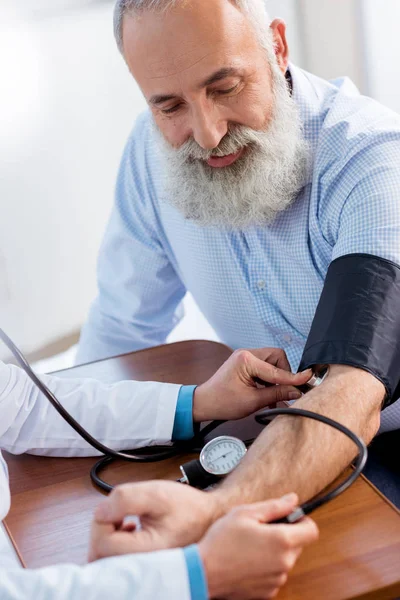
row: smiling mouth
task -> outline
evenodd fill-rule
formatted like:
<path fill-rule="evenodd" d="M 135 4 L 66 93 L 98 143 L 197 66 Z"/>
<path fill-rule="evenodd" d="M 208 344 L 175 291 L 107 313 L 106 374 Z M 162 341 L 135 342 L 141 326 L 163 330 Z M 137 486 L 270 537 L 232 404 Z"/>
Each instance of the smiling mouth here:
<path fill-rule="evenodd" d="M 241 148 L 239 151 L 233 154 L 229 154 L 224 156 L 212 156 L 206 161 L 209 166 L 213 168 L 221 168 L 229 166 L 236 162 L 242 155 L 244 151 L 244 148 Z"/>

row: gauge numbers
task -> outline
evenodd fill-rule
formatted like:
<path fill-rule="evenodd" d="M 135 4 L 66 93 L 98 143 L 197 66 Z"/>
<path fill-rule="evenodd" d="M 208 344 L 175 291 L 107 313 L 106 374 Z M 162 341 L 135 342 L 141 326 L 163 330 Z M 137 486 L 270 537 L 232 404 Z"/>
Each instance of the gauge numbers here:
<path fill-rule="evenodd" d="M 225 475 L 231 472 L 240 462 L 246 452 L 246 446 L 242 441 L 234 437 L 228 436 L 219 436 L 206 444 L 202 450 L 200 457 L 200 462 L 203 468 L 209 473 L 216 475 Z"/>

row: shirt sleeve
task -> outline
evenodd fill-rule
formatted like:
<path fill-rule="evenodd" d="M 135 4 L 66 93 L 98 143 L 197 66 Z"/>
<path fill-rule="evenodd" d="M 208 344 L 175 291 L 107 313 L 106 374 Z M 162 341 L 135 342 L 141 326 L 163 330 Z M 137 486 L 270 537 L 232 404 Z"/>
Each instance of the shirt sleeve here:
<path fill-rule="evenodd" d="M 193 404 L 194 392 L 197 386 L 182 386 L 179 393 L 178 398 L 173 430 L 172 435 L 172 439 L 177 441 L 190 439 L 194 436 L 193 413 Z"/>
<path fill-rule="evenodd" d="M 165 551 L 134 555 L 129 555 L 101 560 L 83 567 L 72 565 L 55 566 L 36 570 L 8 569 L 0 568 L 0 599 L 5 600 L 107 600 L 114 598 L 120 600 L 186 600 L 192 599 L 185 556 L 182 550 L 168 550 Z M 203 595 L 195 595 L 194 600 L 202 600 L 208 597 Z"/>
<path fill-rule="evenodd" d="M 148 131 L 147 119 L 141 117 L 138 122 L 124 152 L 117 182 L 115 204 L 99 254 L 97 275 L 99 293 L 90 310 L 88 319 L 83 328 L 77 356 L 77 363 L 87 362 L 164 343 L 168 335 L 184 315 L 181 303 L 186 291 L 171 262 L 161 236 L 159 221 L 153 201 L 154 193 L 148 166 L 152 149 L 147 147 Z"/>
<path fill-rule="evenodd" d="M 127 449 L 169 442 L 171 438 L 180 386 L 173 384 L 127 381 L 114 384 L 107 384 L 91 379 L 63 379 L 51 376 L 40 376 L 70 414 L 90 433 L 105 445 L 117 449 Z M 66 456 L 97 455 L 98 453 L 90 446 L 69 426 L 20 368 L 0 363 L 0 447 L 16 454 L 26 452 L 56 456 Z"/>
<path fill-rule="evenodd" d="M 332 239 L 333 251 L 331 260 L 351 254 L 368 254 L 389 260 L 400 266 L 400 171 L 398 166 L 400 162 L 400 132 L 365 135 L 344 159 L 335 166 L 335 173 L 331 175 L 331 183 L 326 192 L 326 203 L 330 208 L 326 213 L 329 217 L 326 222 L 325 235 L 328 239 Z"/>

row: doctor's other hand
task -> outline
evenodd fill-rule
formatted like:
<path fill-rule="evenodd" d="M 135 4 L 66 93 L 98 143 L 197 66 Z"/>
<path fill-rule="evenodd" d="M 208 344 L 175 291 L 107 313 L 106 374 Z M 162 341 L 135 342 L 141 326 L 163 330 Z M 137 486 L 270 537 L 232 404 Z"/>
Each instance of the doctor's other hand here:
<path fill-rule="evenodd" d="M 311 368 L 299 374 L 292 374 L 285 352 L 278 348 L 263 348 L 265 349 L 242 350 L 235 351 L 216 373 L 205 383 L 196 388 L 193 401 L 193 418 L 195 422 L 214 420 L 233 420 L 245 417 L 264 407 L 286 400 L 294 400 L 300 398 L 301 394 L 295 386 L 303 385 L 311 378 L 312 374 Z M 260 381 L 265 382 L 268 386 L 259 386 Z"/>
<path fill-rule="evenodd" d="M 210 598 L 223 598 L 227 600 L 264 600 L 274 598 L 285 583 L 290 572 L 305 546 L 318 539 L 318 528 L 309 517 L 293 525 L 280 524 L 268 526 L 268 522 L 287 516 L 298 504 L 297 494 L 289 494 L 278 500 L 272 500 L 238 507 L 230 511 L 227 515 L 215 522 L 200 542 L 198 547 L 206 575 Z"/>
<path fill-rule="evenodd" d="M 108 497 L 100 503 L 95 512 L 92 529 L 89 561 L 120 554 L 143 552 L 186 546 L 199 541 L 208 529 L 226 510 L 219 504 L 218 496 L 177 482 L 160 480 L 120 485 L 114 489 Z M 141 527 L 136 531 L 128 522 L 125 526 L 124 520 L 133 514 L 140 517 Z"/>

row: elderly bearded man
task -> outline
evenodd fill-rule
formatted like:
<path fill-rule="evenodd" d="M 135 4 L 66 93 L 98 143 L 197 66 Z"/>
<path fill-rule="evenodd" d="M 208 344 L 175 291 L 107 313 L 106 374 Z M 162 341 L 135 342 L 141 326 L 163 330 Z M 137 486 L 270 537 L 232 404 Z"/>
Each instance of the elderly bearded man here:
<path fill-rule="evenodd" d="M 101 251 L 99 263 L 99 293 L 82 336 L 79 359 L 88 360 L 163 342 L 177 320 L 177 307 L 188 289 L 223 341 L 233 347 L 277 344 L 285 349 L 293 369 L 325 363 L 331 367 L 323 384 L 298 401 L 298 405 L 327 415 L 341 422 L 370 442 L 381 426 L 389 430 L 397 425 L 389 410 L 380 411 L 399 397 L 400 333 L 398 302 L 400 287 L 400 119 L 394 113 L 360 95 L 348 79 L 325 82 L 289 64 L 285 25 L 281 20 L 269 21 L 262 0 L 121 0 L 116 7 L 116 36 L 122 53 L 150 108 L 138 121 L 125 151 L 118 180 L 116 203 Z M 261 435 L 237 470 L 211 495 L 192 489 L 192 502 L 166 504 L 149 547 L 188 543 L 198 539 L 213 520 L 239 502 L 256 501 L 295 489 L 303 501 L 331 482 L 354 457 L 354 449 L 336 432 L 313 422 L 283 418 L 275 420 Z M 113 514 L 118 522 L 121 510 Z"/>

